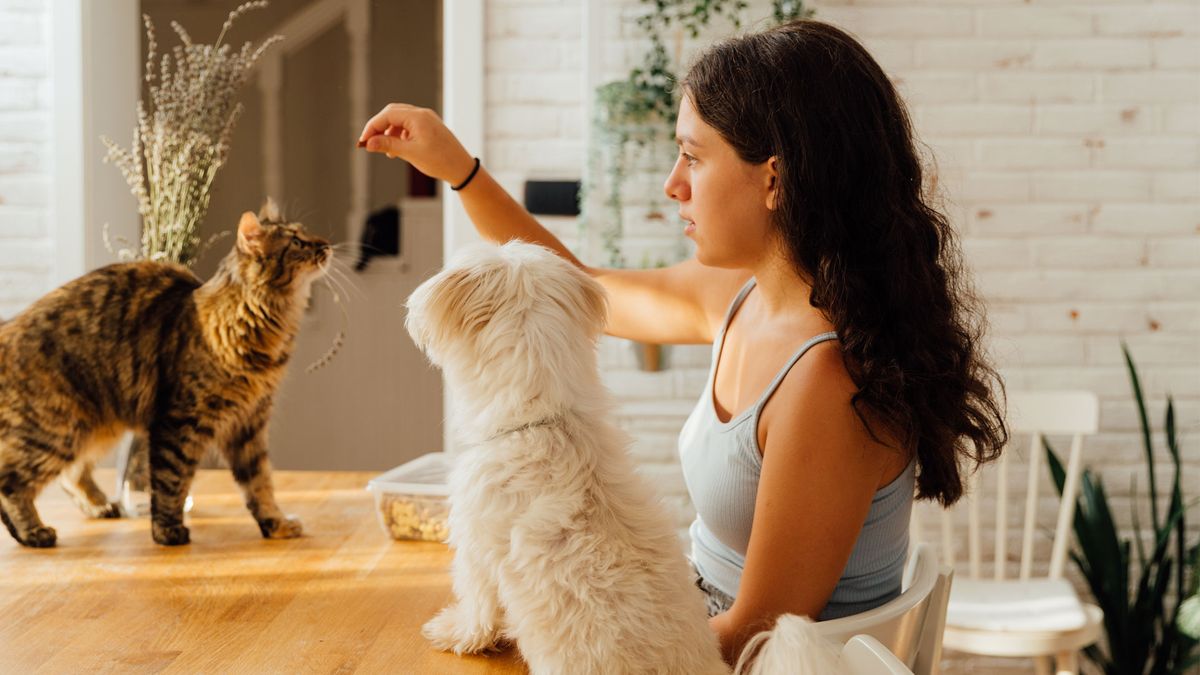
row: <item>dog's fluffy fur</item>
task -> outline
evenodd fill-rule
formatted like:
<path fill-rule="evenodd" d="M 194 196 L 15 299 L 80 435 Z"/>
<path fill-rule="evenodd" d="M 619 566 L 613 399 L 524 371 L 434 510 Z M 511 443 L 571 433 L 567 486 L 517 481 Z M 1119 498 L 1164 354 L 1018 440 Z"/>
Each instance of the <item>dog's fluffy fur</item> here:
<path fill-rule="evenodd" d="M 423 633 L 439 648 L 461 654 L 489 650 L 503 641 L 513 640 L 534 673 L 632 673 L 727 674 L 715 636 L 708 626 L 704 604 L 668 515 L 648 485 L 637 475 L 626 451 L 630 440 L 609 421 L 609 397 L 597 374 L 596 343 L 606 321 L 606 298 L 598 283 L 547 249 L 519 242 L 471 249 L 417 289 L 408 300 L 407 327 L 415 341 L 444 373 L 455 408 L 454 426 L 464 450 L 451 474 L 450 543 L 456 550 L 451 572 L 456 601 L 427 623 Z M 819 656 L 820 648 L 789 654 L 787 673 L 830 672 L 825 665 L 806 670 L 800 660 Z M 792 634 L 812 632 L 808 622 L 796 622 Z M 764 663 L 774 641 L 767 640 L 758 660 Z"/>

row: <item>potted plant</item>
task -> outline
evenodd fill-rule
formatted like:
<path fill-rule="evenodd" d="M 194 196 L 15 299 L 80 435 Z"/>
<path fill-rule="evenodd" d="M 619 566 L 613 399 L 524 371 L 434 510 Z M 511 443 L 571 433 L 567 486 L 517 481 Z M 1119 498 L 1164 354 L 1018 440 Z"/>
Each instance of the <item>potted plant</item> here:
<path fill-rule="evenodd" d="M 148 15 L 143 15 L 148 43 L 144 77 L 150 93 L 148 105 L 139 99 L 131 148 L 124 149 L 108 138 L 102 138 L 108 150 L 105 161 L 117 164 L 137 201 L 142 222 L 140 243 L 117 252 L 123 260 L 143 259 L 189 265 L 215 238 L 202 243 L 196 233 L 209 208 L 210 192 L 215 175 L 227 159 L 233 131 L 243 107 L 235 98 L 261 54 L 283 37 L 274 36 L 255 46 L 248 42 L 236 50 L 222 41 L 238 17 L 249 11 L 268 6 L 266 0 L 243 3 L 230 13 L 213 45 L 195 43 L 185 29 L 175 21 L 170 25 L 182 43 L 158 58 L 155 28 Z M 140 436 L 127 437 L 118 448 L 117 496 L 127 516 L 149 512 L 149 452 L 146 440 Z M 105 229 L 105 243 L 112 248 Z"/>
<path fill-rule="evenodd" d="M 1186 672 L 1200 664 L 1200 656 L 1194 653 L 1200 633 L 1200 602 L 1196 595 L 1200 577 L 1200 543 L 1187 544 L 1187 514 L 1193 503 L 1185 502 L 1181 488 L 1181 459 L 1172 397 L 1168 396 L 1164 424 L 1166 447 L 1174 468 L 1167 510 L 1160 514 L 1152 437 L 1138 371 L 1126 345 L 1122 346 L 1140 420 L 1148 482 L 1151 546 L 1144 546 L 1136 491 L 1132 506 L 1133 539 L 1120 537 L 1101 478 L 1088 469 L 1084 470 L 1074 520 L 1075 545 L 1071 555 L 1104 615 L 1107 651 L 1094 644 L 1085 650 L 1086 656 L 1105 673 L 1169 674 Z M 1047 460 L 1061 496 L 1065 476 L 1060 460 L 1047 442 Z"/>

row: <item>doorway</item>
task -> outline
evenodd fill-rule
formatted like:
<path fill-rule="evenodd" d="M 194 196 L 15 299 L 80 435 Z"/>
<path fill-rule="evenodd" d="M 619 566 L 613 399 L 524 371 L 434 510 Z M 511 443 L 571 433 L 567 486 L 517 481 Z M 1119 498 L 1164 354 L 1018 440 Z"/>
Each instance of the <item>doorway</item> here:
<path fill-rule="evenodd" d="M 290 0 L 242 15 L 227 38 L 235 46 L 281 33 L 286 39 L 273 47 L 239 97 L 246 106 L 232 140 L 230 156 L 216 178 L 201 240 L 233 230 L 242 211 L 258 209 L 266 195 L 277 199 L 286 217 L 341 245 L 341 260 L 349 281 L 336 293 L 324 284 L 316 285 L 285 380 L 277 394 L 269 441 L 272 463 L 279 469 L 382 470 L 443 447 L 443 399 L 441 378 L 413 345 L 403 327 L 405 297 L 443 261 L 442 187 L 411 173 L 406 164 L 352 150 L 364 120 L 393 100 L 439 109 L 442 98 L 442 3 L 425 0 Z M 178 21 L 198 40 L 211 41 L 238 0 L 180 3 L 175 0 L 141 0 L 141 10 L 155 22 L 160 43 L 171 44 L 170 21 Z M 359 246 L 366 220 L 382 213 L 396 231 L 397 254 L 371 258 L 363 270 L 352 271 L 362 254 Z M 200 257 L 193 268 L 203 278 L 209 277 L 234 240 L 226 235 Z M 341 342 L 327 364 L 307 372 Z M 397 224 L 386 218 L 386 210 L 395 209 Z"/>

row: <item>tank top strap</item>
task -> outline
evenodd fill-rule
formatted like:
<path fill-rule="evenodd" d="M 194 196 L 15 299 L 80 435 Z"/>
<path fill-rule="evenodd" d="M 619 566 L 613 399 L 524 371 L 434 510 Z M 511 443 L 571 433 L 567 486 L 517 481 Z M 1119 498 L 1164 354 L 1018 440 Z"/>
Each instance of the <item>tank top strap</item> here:
<path fill-rule="evenodd" d="M 814 346 L 823 342 L 839 339 L 835 331 L 829 331 L 812 337 L 799 347 L 792 357 L 778 373 L 766 389 L 755 406 L 756 411 L 761 411 L 788 373 L 806 352 Z"/>

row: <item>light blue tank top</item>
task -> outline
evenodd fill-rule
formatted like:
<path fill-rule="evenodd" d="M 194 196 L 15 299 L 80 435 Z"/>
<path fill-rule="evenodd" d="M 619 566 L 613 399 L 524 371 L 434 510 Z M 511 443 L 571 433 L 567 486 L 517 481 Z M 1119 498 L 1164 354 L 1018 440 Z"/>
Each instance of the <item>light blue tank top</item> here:
<path fill-rule="evenodd" d="M 764 407 L 791 368 L 812 346 L 838 337 L 833 331 L 815 336 L 800 347 L 781 370 L 755 404 L 727 422 L 719 421 L 713 402 L 714 375 L 730 321 L 756 282 L 752 278 L 733 301 L 713 347 L 712 364 L 705 389 L 680 433 L 679 448 L 685 483 L 698 515 L 690 527 L 691 558 L 701 576 L 718 589 L 732 597 L 737 595 L 749 540 L 762 461 L 758 440 L 758 421 Z M 830 600 L 817 619 L 826 620 L 859 613 L 881 605 L 899 594 L 908 546 L 908 529 L 915 485 L 915 460 L 893 481 L 877 491 L 851 555 Z"/>

